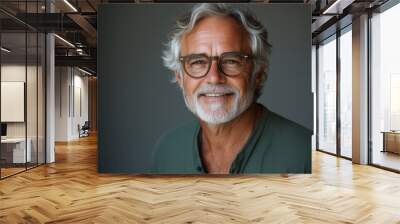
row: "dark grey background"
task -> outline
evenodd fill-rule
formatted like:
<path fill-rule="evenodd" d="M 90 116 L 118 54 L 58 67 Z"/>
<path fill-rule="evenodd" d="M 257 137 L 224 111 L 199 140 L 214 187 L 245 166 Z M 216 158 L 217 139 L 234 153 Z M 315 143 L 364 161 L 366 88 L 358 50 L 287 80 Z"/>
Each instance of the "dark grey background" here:
<path fill-rule="evenodd" d="M 149 166 L 152 148 L 158 137 L 167 130 L 194 118 L 186 108 L 180 90 L 177 85 L 171 83 L 172 73 L 163 66 L 161 55 L 170 32 L 177 16 L 190 9 L 193 4 L 127 4 L 109 5 L 99 6 L 98 19 L 98 172 L 123 172 L 144 173 Z M 269 40 L 273 47 L 270 62 L 270 69 L 267 81 L 259 101 L 273 111 L 312 130 L 313 124 L 313 115 L 311 85 L 311 12 L 309 6 L 300 4 L 238 4 L 234 7 L 249 7 L 265 25 L 269 33 Z"/>

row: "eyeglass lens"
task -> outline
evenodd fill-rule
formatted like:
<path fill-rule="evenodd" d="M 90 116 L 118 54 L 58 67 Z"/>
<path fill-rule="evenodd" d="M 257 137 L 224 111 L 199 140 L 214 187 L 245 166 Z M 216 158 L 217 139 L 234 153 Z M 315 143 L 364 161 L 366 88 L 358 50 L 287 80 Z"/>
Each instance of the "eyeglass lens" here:
<path fill-rule="evenodd" d="M 205 76 L 208 72 L 211 66 L 213 56 L 212 58 L 204 54 L 196 54 L 194 55 L 190 55 L 185 57 L 184 63 L 185 71 L 191 76 L 196 77 L 200 77 Z M 245 61 L 245 57 L 239 53 L 233 52 L 229 52 L 221 55 L 218 59 L 218 66 L 221 71 L 225 74 L 231 76 L 239 75 L 242 71 Z"/>

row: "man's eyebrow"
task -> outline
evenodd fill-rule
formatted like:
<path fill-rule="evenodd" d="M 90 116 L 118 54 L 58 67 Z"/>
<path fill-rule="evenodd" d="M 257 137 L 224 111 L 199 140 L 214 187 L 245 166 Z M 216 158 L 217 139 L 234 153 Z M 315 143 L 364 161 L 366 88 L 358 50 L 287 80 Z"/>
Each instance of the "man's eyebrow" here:
<path fill-rule="evenodd" d="M 183 57 L 191 56 L 189 57 L 201 56 L 205 55 L 208 56 L 208 54 L 204 53 L 193 53 L 191 54 L 187 54 Z"/>
<path fill-rule="evenodd" d="M 199 55 L 199 56 L 203 55 L 210 56 L 209 54 L 204 52 L 199 52 L 201 53 L 190 53 L 185 55 L 188 56 L 195 56 Z M 244 53 L 244 51 L 237 50 L 234 50 L 230 51 L 225 51 L 218 55 L 222 55 L 224 53 Z"/>

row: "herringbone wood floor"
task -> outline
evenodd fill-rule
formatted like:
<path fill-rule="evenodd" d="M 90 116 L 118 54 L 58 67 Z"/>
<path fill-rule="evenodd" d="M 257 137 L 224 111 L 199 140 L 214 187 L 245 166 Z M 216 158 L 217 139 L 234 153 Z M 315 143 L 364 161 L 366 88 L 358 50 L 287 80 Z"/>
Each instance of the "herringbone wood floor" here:
<path fill-rule="evenodd" d="M 173 223 L 382 223 L 400 223 L 400 175 L 368 166 L 352 165 L 351 162 L 318 152 L 313 152 L 313 175 L 260 175 L 233 177 L 170 176 L 166 177 L 98 174 L 96 170 L 96 139 L 92 137 L 65 144 L 56 144 L 56 163 L 40 167 L 4 180 L 0 181 L 0 223 Z"/>

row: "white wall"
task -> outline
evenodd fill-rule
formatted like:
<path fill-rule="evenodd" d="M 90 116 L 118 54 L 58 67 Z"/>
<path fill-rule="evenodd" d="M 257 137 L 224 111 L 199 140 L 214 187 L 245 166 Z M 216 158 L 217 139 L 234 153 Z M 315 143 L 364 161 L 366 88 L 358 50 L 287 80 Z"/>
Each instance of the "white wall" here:
<path fill-rule="evenodd" d="M 32 161 L 35 162 L 37 157 L 40 163 L 44 163 L 44 147 L 45 143 L 44 134 L 45 134 L 44 127 L 45 123 L 44 116 L 44 92 L 45 92 L 43 79 L 44 77 L 41 66 L 36 67 L 31 65 L 25 66 L 25 64 L 5 64 L 1 66 L 1 82 L 24 82 L 26 85 L 26 107 L 25 105 L 21 108 L 23 113 L 26 113 L 26 120 L 21 122 L 7 122 L 7 138 L 24 138 L 26 134 L 28 139 L 30 139 L 32 155 Z M 2 111 L 9 109 L 11 109 L 2 107 Z M 40 156 L 36 156 L 38 152 Z M 7 97 L 3 95 L 2 98 Z M 12 113 L 14 111 L 8 111 Z"/>
<path fill-rule="evenodd" d="M 24 65 L 12 64 L 14 65 L 11 64 L 7 65 L 2 65 L 1 68 L 1 81 L 18 81 L 25 82 L 26 68 L 24 63 Z M 10 122 L 12 123 L 7 123 L 7 137 L 25 137 L 25 122 Z M 31 70 L 32 68 L 33 67 L 29 67 L 26 69 Z M 1 108 L 1 110 L 5 110 L 7 108 Z M 30 72 L 27 73 L 30 74 Z"/>
<path fill-rule="evenodd" d="M 75 71 L 73 87 L 74 86 L 73 98 L 74 100 L 73 104 L 74 106 L 72 115 L 72 130 L 71 134 L 74 138 L 78 138 L 79 137 L 78 128 L 78 124 L 83 125 L 85 121 L 88 121 L 88 77 L 86 76 L 81 76 L 84 74 L 76 70 Z M 79 72 L 78 74 L 75 72 Z"/>
<path fill-rule="evenodd" d="M 8 82 L 12 81 L 25 82 L 26 84 L 25 76 L 27 75 L 29 87 L 32 87 L 27 89 L 27 109 L 28 131 L 28 138 L 31 133 L 35 133 L 36 137 L 36 118 L 37 120 L 36 109 L 37 105 L 36 98 L 36 79 L 35 81 L 36 73 L 36 66 L 29 66 L 14 64 L 10 64 L 6 65 L 1 65 L 1 81 Z M 7 137 L 25 137 L 25 130 L 26 122 L 7 122 Z M 1 108 L 1 110 L 5 110 L 8 108 Z M 41 72 L 41 70 L 38 71 Z"/>
<path fill-rule="evenodd" d="M 88 119 L 88 77 L 86 76 L 76 68 L 68 67 L 56 67 L 55 98 L 55 121 L 56 125 L 55 129 L 55 141 L 67 141 L 79 138 L 78 128 L 78 124 L 83 125 Z"/>
<path fill-rule="evenodd" d="M 55 141 L 67 141 L 68 139 L 69 126 L 68 122 L 69 112 L 68 110 L 69 106 L 68 99 L 69 101 L 69 96 L 68 96 L 70 80 L 69 69 L 66 67 L 56 67 L 55 70 Z"/>

